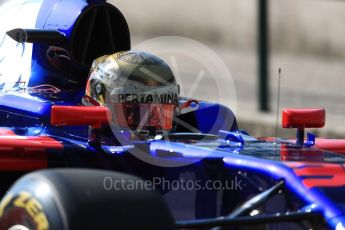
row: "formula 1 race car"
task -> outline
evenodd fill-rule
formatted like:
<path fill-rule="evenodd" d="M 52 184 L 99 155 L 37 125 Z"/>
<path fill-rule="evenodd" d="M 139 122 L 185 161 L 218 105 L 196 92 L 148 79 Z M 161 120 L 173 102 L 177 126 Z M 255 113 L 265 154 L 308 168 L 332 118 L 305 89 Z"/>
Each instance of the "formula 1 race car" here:
<path fill-rule="evenodd" d="M 130 51 L 130 35 L 126 20 L 118 9 L 102 0 L 13 0 L 2 3 L 1 15 L 22 12 L 24 27 L 10 24 L 2 41 L 0 54 L 11 51 L 1 58 L 0 135 L 0 191 L 2 199 L 0 206 L 0 229 L 135 229 L 240 229 L 244 228 L 265 229 L 345 229 L 345 199 L 343 194 L 345 187 L 345 140 L 320 139 L 309 133 L 305 139 L 305 128 L 322 128 L 325 123 L 325 111 L 321 109 L 283 109 L 283 128 L 297 128 L 297 140 L 284 140 L 277 138 L 255 138 L 238 128 L 234 113 L 223 105 L 177 96 L 178 87 L 167 66 L 158 58 L 143 52 Z M 111 108 L 106 106 L 103 84 L 109 75 L 104 70 L 110 65 L 116 66 L 115 76 L 122 67 L 122 63 L 129 64 L 154 71 L 153 66 L 160 71 L 165 71 L 163 84 L 154 74 L 150 79 L 131 73 L 129 82 L 139 81 L 143 84 L 160 85 L 153 96 L 143 91 L 140 97 L 133 97 L 136 87 L 121 84 L 121 95 L 118 87 L 112 90 L 115 102 Z M 174 117 L 171 123 L 159 121 L 153 115 L 145 125 L 156 128 L 136 132 L 146 116 L 134 112 L 144 110 L 155 115 L 163 108 L 167 118 Z M 121 108 L 128 116 L 117 118 L 118 124 L 124 121 L 131 126 L 126 129 L 113 128 L 114 116 Z M 134 107 L 138 102 L 155 105 L 151 107 Z M 161 84 L 167 87 L 168 95 L 160 94 Z M 35 20 L 24 19 L 34 16 Z"/>

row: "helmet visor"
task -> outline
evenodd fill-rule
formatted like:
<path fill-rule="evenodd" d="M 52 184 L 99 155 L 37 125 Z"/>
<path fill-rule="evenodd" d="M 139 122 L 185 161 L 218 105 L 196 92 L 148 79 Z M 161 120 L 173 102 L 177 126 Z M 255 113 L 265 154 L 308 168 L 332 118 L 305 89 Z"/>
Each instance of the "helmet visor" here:
<path fill-rule="evenodd" d="M 113 103 L 113 117 L 115 124 L 121 127 L 139 131 L 144 130 L 152 130 L 150 129 L 168 131 L 172 130 L 174 112 L 176 105 L 174 104 L 157 104 L 125 103 Z"/>

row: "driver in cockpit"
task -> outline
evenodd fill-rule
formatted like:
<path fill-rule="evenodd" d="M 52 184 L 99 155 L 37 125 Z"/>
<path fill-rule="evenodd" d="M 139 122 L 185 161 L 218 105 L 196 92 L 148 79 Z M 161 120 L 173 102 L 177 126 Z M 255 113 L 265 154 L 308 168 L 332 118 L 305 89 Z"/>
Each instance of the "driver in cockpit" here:
<path fill-rule="evenodd" d="M 173 118 L 179 102 L 179 87 L 169 66 L 161 59 L 149 53 L 140 51 L 126 51 L 100 57 L 93 62 L 86 88 L 86 95 L 83 99 L 83 104 L 88 106 L 92 105 L 96 106 L 100 105 L 108 107 L 112 113 L 112 122 L 121 129 L 133 132 L 141 139 L 145 139 L 170 132 L 173 128 Z"/>

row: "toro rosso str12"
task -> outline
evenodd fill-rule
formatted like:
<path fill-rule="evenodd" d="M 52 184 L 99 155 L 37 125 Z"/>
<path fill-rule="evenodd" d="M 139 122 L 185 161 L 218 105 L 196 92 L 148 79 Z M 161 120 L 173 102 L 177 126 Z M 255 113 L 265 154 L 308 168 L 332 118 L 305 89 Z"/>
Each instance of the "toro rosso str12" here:
<path fill-rule="evenodd" d="M 345 229 L 345 170 L 345 141 L 315 138 L 312 134 L 304 135 L 305 128 L 322 128 L 325 123 L 325 111 L 321 109 L 283 109 L 283 128 L 297 128 L 297 140 L 284 140 L 277 138 L 255 138 L 238 129 L 235 116 L 230 109 L 221 105 L 178 96 L 179 87 L 167 65 L 158 58 L 145 52 L 130 51 L 130 34 L 125 18 L 117 8 L 101 0 L 13 0 L 2 3 L 1 17 L 13 17 L 2 29 L 4 33 L 1 44 L 0 147 L 1 194 L 0 213 L 0 229 L 168 229 L 240 229 L 244 228 L 269 229 Z M 128 71 L 128 66 L 140 66 L 127 75 L 123 74 L 115 79 L 104 70 L 109 65 L 113 65 L 114 75 Z M 126 113 L 124 117 L 118 116 L 116 125 L 127 123 L 127 129 L 114 128 L 114 115 L 120 111 Z M 103 85 L 109 80 L 116 85 L 108 96 L 104 92 L 108 89 Z M 145 70 L 164 72 L 163 80 Z M 147 87 L 150 91 L 141 91 L 140 97 L 134 97 L 139 87 Z M 111 108 L 105 106 L 108 98 L 113 103 Z M 165 120 L 157 119 L 163 113 Z M 150 116 L 141 114 L 144 109 Z M 127 81 L 121 81 L 123 75 Z"/>

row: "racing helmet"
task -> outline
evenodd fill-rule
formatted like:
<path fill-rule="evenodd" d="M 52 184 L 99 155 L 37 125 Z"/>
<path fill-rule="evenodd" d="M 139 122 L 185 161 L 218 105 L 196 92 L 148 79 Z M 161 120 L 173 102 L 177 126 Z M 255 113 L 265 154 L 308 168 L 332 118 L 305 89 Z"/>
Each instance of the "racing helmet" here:
<path fill-rule="evenodd" d="M 158 132 L 169 132 L 173 127 L 173 121 L 174 113 L 178 105 L 179 91 L 179 87 L 171 70 L 167 63 L 155 56 L 149 53 L 141 51 L 126 51 L 100 57 L 93 62 L 86 88 L 86 95 L 83 99 L 83 104 L 88 106 L 99 105 L 108 107 L 112 113 L 112 123 L 123 129 L 129 129 L 141 133 L 146 133 L 149 135 L 157 135 Z"/>

